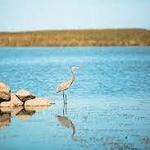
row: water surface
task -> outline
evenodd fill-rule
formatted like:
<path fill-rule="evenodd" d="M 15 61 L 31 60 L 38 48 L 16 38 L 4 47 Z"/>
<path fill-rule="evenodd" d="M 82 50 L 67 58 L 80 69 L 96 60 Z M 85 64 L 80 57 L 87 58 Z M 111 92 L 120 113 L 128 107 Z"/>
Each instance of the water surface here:
<path fill-rule="evenodd" d="M 56 104 L 46 109 L 42 109 L 41 111 L 24 109 L 25 108 L 17 108 L 16 113 L 12 112 L 15 110 L 1 110 L 1 118 L 7 118 L 5 121 L 1 119 L 0 138 L 0 145 L 3 150 L 20 148 L 24 150 L 36 148 L 37 150 L 44 149 L 69 149 L 124 149 L 150 149 L 150 100 L 150 47 L 114 47 L 104 48 L 97 47 L 95 48 L 0 48 L 0 80 L 6 82 L 14 92 L 21 88 L 27 89 L 36 95 L 40 97 L 52 98 Z M 68 102 L 65 114 L 63 117 L 63 104 L 62 95 L 54 93 L 57 84 L 65 79 L 69 79 L 70 73 L 70 65 L 81 65 L 81 69 L 76 72 L 76 79 L 72 87 L 67 92 Z"/>

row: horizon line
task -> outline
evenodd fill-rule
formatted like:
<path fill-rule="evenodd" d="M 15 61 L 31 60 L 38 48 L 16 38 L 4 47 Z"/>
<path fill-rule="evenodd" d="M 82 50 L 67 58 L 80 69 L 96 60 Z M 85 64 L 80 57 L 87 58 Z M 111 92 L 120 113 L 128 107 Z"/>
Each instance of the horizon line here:
<path fill-rule="evenodd" d="M 144 30 L 149 31 L 150 29 L 150 28 L 135 27 L 117 27 L 113 28 L 73 28 L 75 29 L 71 28 L 65 28 L 51 29 L 39 29 L 35 30 L 37 29 L 22 30 L 8 31 L 0 31 L 0 33 L 13 33 L 28 32 L 42 32 L 46 31 L 44 32 L 49 31 L 77 31 L 92 30 Z"/>

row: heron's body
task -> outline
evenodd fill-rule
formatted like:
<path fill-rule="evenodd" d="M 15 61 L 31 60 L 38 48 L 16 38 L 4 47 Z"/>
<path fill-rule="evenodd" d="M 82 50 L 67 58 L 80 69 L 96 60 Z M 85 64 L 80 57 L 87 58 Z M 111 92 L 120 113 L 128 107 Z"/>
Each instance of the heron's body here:
<path fill-rule="evenodd" d="M 73 83 L 69 80 L 67 81 L 65 81 L 59 84 L 56 90 L 57 93 L 67 90 L 71 85 Z"/>
<path fill-rule="evenodd" d="M 74 81 L 75 80 L 74 69 L 72 66 L 71 71 L 71 75 L 70 80 L 66 81 L 63 82 L 58 85 L 56 91 L 57 93 L 62 92 L 63 92 L 69 88 L 70 88 L 70 87 Z"/>

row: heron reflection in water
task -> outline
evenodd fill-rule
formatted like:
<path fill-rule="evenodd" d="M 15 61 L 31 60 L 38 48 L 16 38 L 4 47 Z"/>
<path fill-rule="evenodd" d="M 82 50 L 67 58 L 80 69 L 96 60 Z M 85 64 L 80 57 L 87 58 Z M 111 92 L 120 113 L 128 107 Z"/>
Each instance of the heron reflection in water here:
<path fill-rule="evenodd" d="M 68 128 L 72 130 L 71 138 L 74 140 L 76 140 L 74 136 L 75 136 L 75 132 L 76 132 L 75 126 L 71 119 L 68 117 L 67 116 L 67 103 L 64 103 L 63 108 L 63 115 L 57 115 L 56 117 L 60 123 L 63 127 Z"/>

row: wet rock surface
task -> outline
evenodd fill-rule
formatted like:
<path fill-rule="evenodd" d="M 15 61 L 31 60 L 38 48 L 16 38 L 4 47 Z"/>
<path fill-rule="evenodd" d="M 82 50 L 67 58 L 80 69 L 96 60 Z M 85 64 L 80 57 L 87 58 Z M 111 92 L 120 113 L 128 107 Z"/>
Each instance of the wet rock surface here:
<path fill-rule="evenodd" d="M 38 111 L 45 109 L 47 109 L 53 102 L 47 99 L 43 98 L 37 98 L 29 91 L 22 89 L 23 90 L 19 90 L 15 93 L 11 93 L 9 86 L 2 82 L 0 82 L 0 128 L 3 128 L 9 126 L 10 123 L 12 118 L 15 117 L 22 121 L 25 121 L 29 119 Z"/>
<path fill-rule="evenodd" d="M 18 90 L 16 93 L 16 96 L 22 101 L 24 102 L 31 99 L 36 98 L 34 97 L 37 97 L 32 94 L 30 94 L 32 93 L 24 89 L 20 89 L 22 90 Z"/>
<path fill-rule="evenodd" d="M 11 97 L 11 93 L 10 95 L 11 92 L 9 86 L 2 82 L 0 82 L 0 102 L 3 101 L 9 101 Z"/>
<path fill-rule="evenodd" d="M 20 100 L 19 99 L 14 93 L 11 93 L 11 99 L 8 101 L 4 101 L 0 103 L 0 107 L 9 107 L 22 106 L 23 104 L 24 103 Z"/>
<path fill-rule="evenodd" d="M 34 98 L 36 99 L 32 99 L 25 102 L 25 106 L 48 106 L 52 104 L 52 102 L 47 99 L 39 98 Z"/>
<path fill-rule="evenodd" d="M 0 107 L 9 107 L 24 106 L 24 105 L 29 106 L 50 106 L 51 104 L 55 104 L 52 101 L 44 98 L 38 98 L 29 91 L 24 89 L 19 90 L 15 93 L 11 93 L 11 91 L 9 87 L 9 86 L 2 82 L 0 82 Z"/>

